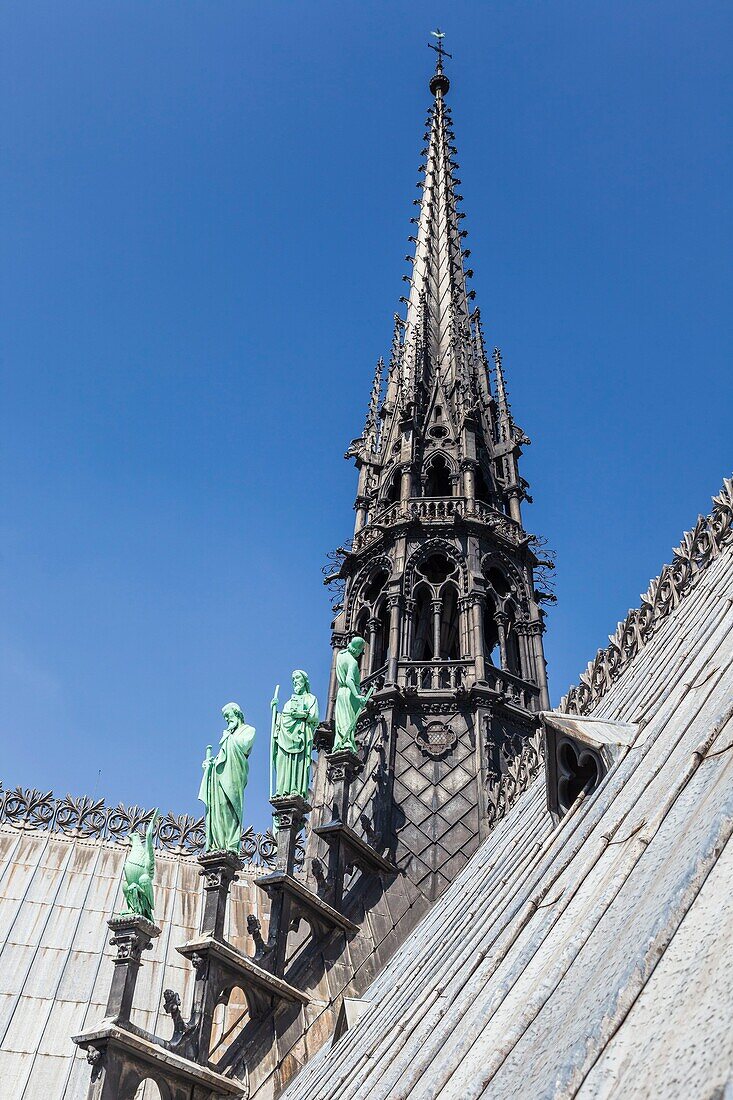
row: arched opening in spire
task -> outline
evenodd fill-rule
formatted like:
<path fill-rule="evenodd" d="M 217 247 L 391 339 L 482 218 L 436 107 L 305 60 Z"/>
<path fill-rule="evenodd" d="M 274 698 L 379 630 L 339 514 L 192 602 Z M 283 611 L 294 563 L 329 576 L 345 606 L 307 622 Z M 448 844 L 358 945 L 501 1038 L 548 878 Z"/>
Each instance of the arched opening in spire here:
<path fill-rule="evenodd" d="M 453 583 L 447 582 L 441 590 L 441 619 L 440 642 L 440 659 L 455 660 L 460 660 L 460 626 L 458 596 L 458 590 Z"/>
<path fill-rule="evenodd" d="M 368 624 L 370 616 L 370 611 L 369 607 L 364 607 L 360 612 L 355 622 L 354 634 L 364 639 L 365 643 L 365 648 L 359 660 L 360 671 L 362 676 L 367 675 L 370 668 L 370 663 L 371 657 Z"/>
<path fill-rule="evenodd" d="M 475 472 L 474 487 L 475 485 L 475 499 L 483 502 L 490 506 L 493 503 L 491 493 L 485 477 L 480 466 L 478 466 Z"/>
<path fill-rule="evenodd" d="M 520 653 L 519 640 L 516 632 L 515 611 L 513 604 L 510 602 L 507 606 L 508 621 L 506 628 L 506 640 L 507 670 L 516 675 L 522 677 L 522 669 Z"/>
<path fill-rule="evenodd" d="M 486 660 L 496 668 L 501 667 L 501 662 L 498 626 L 495 619 L 496 607 L 492 600 L 487 600 L 483 615 L 484 653 Z"/>
<path fill-rule="evenodd" d="M 434 658 L 433 635 L 433 625 L 431 605 L 432 599 L 432 593 L 427 585 L 421 584 L 415 591 L 414 619 L 412 649 L 412 659 L 419 661 L 429 661 Z"/>
<path fill-rule="evenodd" d="M 390 620 L 390 615 L 386 599 L 381 602 L 376 614 L 376 629 L 374 634 L 373 653 L 370 668 L 370 672 L 375 672 L 384 666 L 387 662 L 389 654 Z"/>
<path fill-rule="evenodd" d="M 399 501 L 401 494 L 401 474 L 399 470 L 396 470 L 391 477 L 384 499 L 385 506 Z"/>
<path fill-rule="evenodd" d="M 444 456 L 439 454 L 430 463 L 425 480 L 424 495 L 428 497 L 447 497 L 452 496 L 452 487 L 450 469 Z"/>

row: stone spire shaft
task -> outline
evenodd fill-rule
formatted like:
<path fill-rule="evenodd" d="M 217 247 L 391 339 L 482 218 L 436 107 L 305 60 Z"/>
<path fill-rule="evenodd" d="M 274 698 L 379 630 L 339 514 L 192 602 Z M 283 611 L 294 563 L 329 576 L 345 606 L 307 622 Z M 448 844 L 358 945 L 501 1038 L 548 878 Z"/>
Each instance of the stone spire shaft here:
<path fill-rule="evenodd" d="M 424 161 L 419 168 L 424 174 L 421 199 L 416 201 L 420 208 L 419 216 L 412 221 L 418 226 L 411 239 L 414 245 L 414 256 L 408 258 L 412 263 L 402 362 L 402 390 L 413 397 L 422 380 L 426 384 L 439 373 L 445 391 L 452 393 L 457 383 L 462 382 L 461 345 L 470 345 L 469 296 L 466 286 L 467 272 L 464 268 L 461 222 L 463 215 L 457 208 L 459 202 L 456 154 L 450 112 L 445 100 L 450 85 L 439 58 L 437 69 L 430 82 L 430 89 L 434 97 L 427 119 L 426 146 L 423 150 Z"/>

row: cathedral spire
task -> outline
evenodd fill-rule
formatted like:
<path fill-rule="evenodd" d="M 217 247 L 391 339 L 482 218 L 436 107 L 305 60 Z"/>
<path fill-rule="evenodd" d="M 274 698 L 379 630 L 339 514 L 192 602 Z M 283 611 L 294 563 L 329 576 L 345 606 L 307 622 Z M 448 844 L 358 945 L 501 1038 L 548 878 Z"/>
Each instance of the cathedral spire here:
<path fill-rule="evenodd" d="M 424 159 L 420 166 L 422 198 L 415 202 L 420 207 L 419 216 L 413 220 L 417 228 L 411 239 L 414 245 L 414 256 L 409 257 L 413 267 L 410 284 L 404 342 L 406 354 L 403 361 L 405 373 L 412 376 L 413 384 L 420 379 L 418 351 L 423 361 L 423 367 L 432 376 L 440 376 L 444 389 L 449 390 L 460 380 L 461 366 L 456 361 L 455 349 L 462 339 L 470 340 L 469 301 L 466 280 L 472 273 L 464 269 L 462 242 L 465 232 L 459 228 L 464 214 L 458 210 L 460 181 L 455 174 L 458 168 L 450 110 L 445 101 L 451 83 L 443 69 L 444 52 L 441 32 L 433 32 L 441 35 L 438 40 L 436 69 L 428 84 L 434 98 L 427 117 L 426 145 L 422 152 Z"/>

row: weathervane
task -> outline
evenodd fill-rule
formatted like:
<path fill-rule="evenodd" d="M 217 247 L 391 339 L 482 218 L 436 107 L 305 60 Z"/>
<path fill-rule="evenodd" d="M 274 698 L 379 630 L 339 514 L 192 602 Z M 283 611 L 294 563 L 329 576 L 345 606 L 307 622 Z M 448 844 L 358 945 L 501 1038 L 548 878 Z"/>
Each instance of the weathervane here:
<path fill-rule="evenodd" d="M 430 43 L 428 43 L 429 48 L 433 49 L 438 55 L 438 67 L 442 70 L 442 65 L 443 57 L 453 58 L 451 54 L 444 50 L 443 45 L 443 41 L 445 34 L 438 28 L 430 33 L 437 39 L 437 45 Z"/>

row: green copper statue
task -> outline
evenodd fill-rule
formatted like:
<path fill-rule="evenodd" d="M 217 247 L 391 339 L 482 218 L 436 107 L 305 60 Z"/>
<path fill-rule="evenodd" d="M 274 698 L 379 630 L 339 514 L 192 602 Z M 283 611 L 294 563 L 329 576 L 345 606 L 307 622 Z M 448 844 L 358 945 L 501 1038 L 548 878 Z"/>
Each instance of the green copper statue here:
<path fill-rule="evenodd" d="M 352 639 L 345 648 L 340 651 L 336 659 L 336 672 L 338 687 L 335 708 L 335 728 L 334 751 L 346 749 L 356 752 L 355 731 L 358 717 L 366 704 L 369 696 L 361 694 L 361 683 L 358 659 L 364 651 L 365 643 L 364 639 L 357 636 Z"/>
<path fill-rule="evenodd" d="M 308 674 L 301 670 L 295 670 L 292 674 L 293 694 L 285 704 L 281 714 L 277 714 L 277 688 L 271 704 L 273 715 L 272 764 L 276 773 L 275 797 L 297 795 L 307 800 L 310 781 L 311 758 L 314 732 L 319 722 L 319 711 L 317 698 L 311 693 Z"/>
<path fill-rule="evenodd" d="M 204 772 L 198 797 L 206 805 L 205 838 L 205 848 L 206 852 L 227 850 L 239 853 L 241 840 L 244 790 L 247 784 L 249 768 L 249 757 L 255 737 L 255 729 L 245 723 L 242 709 L 237 703 L 230 703 L 221 709 L 227 726 L 222 735 L 217 756 L 212 758 L 211 746 L 207 746 L 207 756 L 203 763 Z"/>
<path fill-rule="evenodd" d="M 123 915 L 137 914 L 152 922 L 154 910 L 154 900 L 153 883 L 155 863 L 153 836 L 158 814 L 156 809 L 148 825 L 144 841 L 138 832 L 133 833 L 131 840 L 131 851 L 124 865 L 122 890 L 126 905 L 126 911 Z"/>

